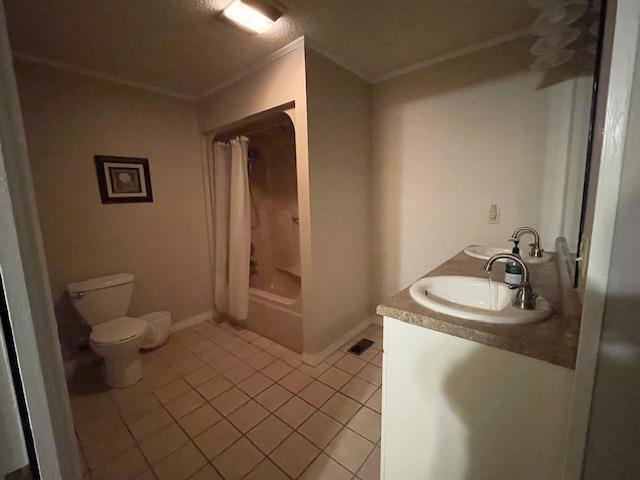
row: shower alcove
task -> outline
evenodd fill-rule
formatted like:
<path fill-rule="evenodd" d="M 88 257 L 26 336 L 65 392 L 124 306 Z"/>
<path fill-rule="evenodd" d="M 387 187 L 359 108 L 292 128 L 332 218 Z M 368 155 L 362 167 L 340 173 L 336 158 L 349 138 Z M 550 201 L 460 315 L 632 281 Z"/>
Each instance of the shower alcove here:
<path fill-rule="evenodd" d="M 245 327 L 300 353 L 303 347 L 303 335 L 301 291 L 300 243 L 295 130 L 290 118 L 286 112 L 275 112 L 216 134 L 213 142 L 224 142 L 239 137 L 246 137 L 248 141 L 248 157 L 247 164 L 249 188 L 251 251 L 249 273 L 249 305 L 247 319 L 240 321 Z"/>
<path fill-rule="evenodd" d="M 250 329 L 302 354 L 302 362 L 317 365 L 374 321 L 372 245 L 372 192 L 375 176 L 370 154 L 371 140 L 370 85 L 305 45 L 300 45 L 232 84 L 213 92 L 199 103 L 198 117 L 210 162 L 213 140 L 232 141 L 240 136 L 247 137 L 247 161 L 251 150 L 251 177 L 253 201 L 245 194 L 245 204 L 254 203 L 251 234 L 254 245 L 254 273 L 250 280 L 249 306 L 245 323 Z M 243 240 L 241 264 L 248 270 L 237 278 L 250 278 L 248 234 Z M 250 213 L 244 209 L 243 226 L 247 233 Z M 209 223 L 210 240 L 216 237 L 215 227 Z M 257 210 L 261 212 L 259 227 L 256 223 Z M 268 145 L 275 146 L 274 152 L 265 151 Z"/>

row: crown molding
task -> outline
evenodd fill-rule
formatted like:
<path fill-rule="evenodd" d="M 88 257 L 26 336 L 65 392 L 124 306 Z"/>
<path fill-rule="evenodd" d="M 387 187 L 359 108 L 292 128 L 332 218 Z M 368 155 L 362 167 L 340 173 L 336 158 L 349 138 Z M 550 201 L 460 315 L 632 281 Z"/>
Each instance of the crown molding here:
<path fill-rule="evenodd" d="M 113 83 L 141 90 L 173 97 L 184 100 L 195 101 L 195 97 L 182 93 L 169 90 L 143 83 L 127 80 L 116 76 L 93 70 L 87 69 L 37 56 L 21 52 L 13 51 L 13 57 L 24 62 L 47 66 L 59 70 L 86 76 Z"/>
<path fill-rule="evenodd" d="M 304 46 L 305 42 L 304 36 L 301 36 L 273 53 L 264 58 L 227 80 L 218 84 L 201 94 L 196 96 L 189 95 L 138 82 L 132 81 L 119 77 L 101 72 L 84 68 L 61 62 L 17 51 L 12 52 L 15 58 L 25 62 L 47 66 L 59 70 L 86 76 L 138 89 L 182 99 L 190 101 L 196 101 L 204 98 L 236 82 L 284 56 L 292 51 Z"/>
<path fill-rule="evenodd" d="M 335 55 L 329 52 L 318 44 L 317 42 L 305 36 L 305 47 L 308 47 L 345 69 L 352 73 L 364 81 L 371 84 L 374 83 L 373 78 L 358 70 L 351 66 L 350 66 Z"/>
<path fill-rule="evenodd" d="M 459 49 L 451 51 L 445 54 L 410 65 L 399 69 L 393 70 L 387 73 L 374 78 L 371 83 L 376 84 L 425 68 L 431 67 L 443 62 L 472 53 L 515 40 L 519 38 L 524 37 L 531 33 L 527 28 L 523 30 L 518 30 L 509 34 L 491 39 L 483 42 Z"/>
<path fill-rule="evenodd" d="M 218 84 L 206 91 L 196 97 L 196 100 L 200 100 L 205 98 L 216 92 L 221 90 L 242 79 L 273 62 L 293 51 L 299 48 L 304 47 L 305 43 L 305 37 L 301 36 L 264 58 L 258 61 L 227 80 Z"/>
<path fill-rule="evenodd" d="M 312 39 L 304 36 L 299 37 L 266 57 L 256 62 L 239 73 L 196 96 L 186 94 L 139 82 L 132 81 L 116 76 L 93 70 L 80 67 L 17 51 L 13 52 L 13 57 L 25 62 L 47 66 L 59 70 L 86 76 L 136 89 L 189 101 L 197 101 L 225 88 L 257 71 L 282 57 L 299 48 L 310 48 L 352 73 L 369 84 L 377 84 L 424 68 L 428 68 L 443 62 L 517 39 L 529 35 L 529 30 L 518 30 L 510 34 L 498 37 L 467 47 L 463 48 L 392 71 L 376 77 L 369 76 L 350 66 L 335 55 L 329 52 Z"/>

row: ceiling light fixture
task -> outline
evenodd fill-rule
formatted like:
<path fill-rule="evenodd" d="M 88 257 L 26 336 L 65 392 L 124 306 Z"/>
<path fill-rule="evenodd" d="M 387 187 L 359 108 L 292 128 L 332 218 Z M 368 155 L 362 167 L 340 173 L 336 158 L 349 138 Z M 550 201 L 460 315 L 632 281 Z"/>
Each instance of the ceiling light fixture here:
<path fill-rule="evenodd" d="M 257 33 L 263 33 L 269 29 L 278 19 L 283 14 L 279 10 L 264 2 L 257 0 L 234 0 L 221 12 L 225 18 L 234 22 L 242 27 Z"/>

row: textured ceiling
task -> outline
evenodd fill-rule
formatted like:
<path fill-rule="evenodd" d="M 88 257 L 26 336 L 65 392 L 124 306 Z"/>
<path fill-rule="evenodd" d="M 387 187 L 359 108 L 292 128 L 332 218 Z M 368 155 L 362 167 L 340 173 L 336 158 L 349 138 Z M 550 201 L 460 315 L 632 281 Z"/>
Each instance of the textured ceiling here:
<path fill-rule="evenodd" d="M 528 6 L 526 0 L 280 0 L 287 13 L 264 35 L 249 35 L 217 19 L 215 14 L 231 0 L 5 0 L 12 46 L 15 52 L 34 56 L 196 97 L 232 78 L 300 36 L 305 35 L 323 51 L 366 78 L 373 79 L 392 71 L 526 28 L 535 18 L 536 11 Z"/>

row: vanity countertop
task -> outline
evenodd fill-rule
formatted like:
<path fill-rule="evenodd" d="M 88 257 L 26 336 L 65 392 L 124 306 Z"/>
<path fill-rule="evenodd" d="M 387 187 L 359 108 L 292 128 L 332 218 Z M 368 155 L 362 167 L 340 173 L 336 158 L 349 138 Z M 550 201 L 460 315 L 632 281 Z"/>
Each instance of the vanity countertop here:
<path fill-rule="evenodd" d="M 518 325 L 502 325 L 465 320 L 433 311 L 416 303 L 410 296 L 409 288 L 405 288 L 376 309 L 378 314 L 433 330 L 524 355 L 571 369 L 575 368 L 579 329 L 580 313 L 576 293 L 569 288 L 563 288 L 559 273 L 559 263 L 555 257 L 552 261 L 542 264 L 528 265 L 534 290 L 546 299 L 552 306 L 555 313 L 547 320 L 537 323 Z M 453 275 L 475 276 L 486 278 L 483 267 L 486 262 L 461 252 L 424 276 Z M 493 279 L 503 281 L 504 271 L 503 264 L 498 263 L 494 265 Z"/>

